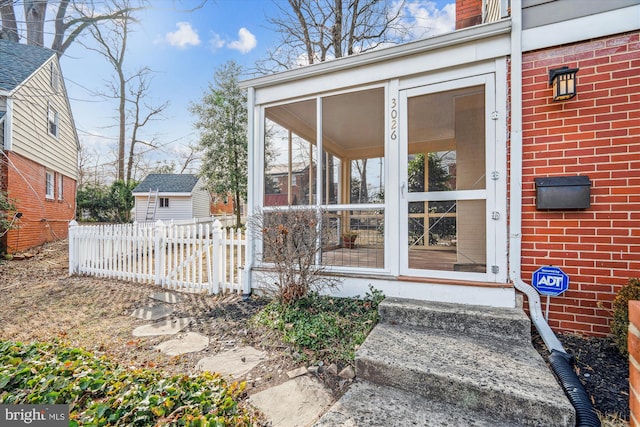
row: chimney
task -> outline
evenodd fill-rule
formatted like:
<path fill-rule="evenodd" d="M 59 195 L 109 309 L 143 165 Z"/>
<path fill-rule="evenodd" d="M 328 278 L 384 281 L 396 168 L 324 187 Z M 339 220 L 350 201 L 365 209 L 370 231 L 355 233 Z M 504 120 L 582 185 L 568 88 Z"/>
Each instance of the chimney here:
<path fill-rule="evenodd" d="M 482 4 L 483 0 L 456 0 L 456 30 L 473 26 L 482 24 Z"/>

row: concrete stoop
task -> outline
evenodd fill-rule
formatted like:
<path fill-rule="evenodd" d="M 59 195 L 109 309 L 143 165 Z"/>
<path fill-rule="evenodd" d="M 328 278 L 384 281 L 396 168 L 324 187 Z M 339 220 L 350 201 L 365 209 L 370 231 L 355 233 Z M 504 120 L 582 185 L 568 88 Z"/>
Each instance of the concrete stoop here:
<path fill-rule="evenodd" d="M 380 306 L 381 319 L 356 354 L 356 372 L 358 381 L 315 425 L 325 427 L 334 426 L 402 425 L 443 426 L 575 426 L 575 412 L 555 378 L 531 343 L 529 320 L 521 309 L 503 309 L 387 298 Z"/>

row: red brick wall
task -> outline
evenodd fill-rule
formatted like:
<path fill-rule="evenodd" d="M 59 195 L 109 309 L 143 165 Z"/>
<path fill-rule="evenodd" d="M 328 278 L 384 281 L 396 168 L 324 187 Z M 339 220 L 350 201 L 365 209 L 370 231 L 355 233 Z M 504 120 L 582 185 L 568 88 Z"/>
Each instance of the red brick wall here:
<path fill-rule="evenodd" d="M 212 215 L 231 214 L 233 213 L 233 208 L 234 204 L 233 199 L 233 195 L 229 193 L 226 198 L 226 204 L 225 199 L 221 196 L 215 196 L 215 201 L 210 202 L 210 212 Z"/>
<path fill-rule="evenodd" d="M 561 47 L 528 53 L 523 56 L 523 205 L 522 276 L 526 281 L 539 266 L 552 265 L 562 268 L 570 277 L 570 289 L 561 296 L 551 298 L 549 324 L 555 329 L 602 336 L 608 334 L 612 302 L 618 290 L 632 277 L 638 277 L 640 269 L 640 32 L 635 32 Z M 535 207 L 535 177 L 573 176 L 586 174 L 591 180 L 591 208 L 577 211 L 538 211 Z M 578 67 L 577 97 L 567 101 L 553 102 L 548 84 L 548 70 L 561 66 Z"/>
<path fill-rule="evenodd" d="M 3 153 L 0 153 L 0 192 L 6 192 L 6 179 L 8 162 L 4 156 L 3 157 Z M 0 149 L 2 148 L 1 144 L 3 143 L 0 140 Z M 2 127 L 0 125 L 0 131 L 2 131 Z"/>
<path fill-rule="evenodd" d="M 45 199 L 45 167 L 17 154 L 9 152 L 7 156 L 11 161 L 7 169 L 7 191 L 9 198 L 13 200 L 14 204 L 23 215 L 16 223 L 19 227 L 9 232 L 5 237 L 4 243 L 9 253 L 18 252 L 50 241 L 68 237 L 68 224 L 75 216 L 76 181 L 68 177 L 63 177 L 63 200 L 58 199 L 58 182 L 54 182 L 54 199 Z M 55 181 L 61 176 L 53 171 Z"/>
<path fill-rule="evenodd" d="M 482 0 L 456 0 L 456 30 L 481 24 L 482 22 Z"/>
<path fill-rule="evenodd" d="M 628 339 L 629 361 L 629 396 L 630 418 L 630 427 L 635 427 L 640 426 L 640 301 L 629 301 L 629 328 Z"/>

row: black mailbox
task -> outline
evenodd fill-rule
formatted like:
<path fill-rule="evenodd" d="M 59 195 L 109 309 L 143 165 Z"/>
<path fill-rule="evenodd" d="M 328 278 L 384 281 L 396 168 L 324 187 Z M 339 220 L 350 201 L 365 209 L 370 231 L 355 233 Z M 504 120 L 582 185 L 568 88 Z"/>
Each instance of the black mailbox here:
<path fill-rule="evenodd" d="M 536 209 L 584 209 L 590 207 L 590 187 L 591 183 L 588 176 L 567 176 L 561 177 L 535 178 L 536 192 Z"/>

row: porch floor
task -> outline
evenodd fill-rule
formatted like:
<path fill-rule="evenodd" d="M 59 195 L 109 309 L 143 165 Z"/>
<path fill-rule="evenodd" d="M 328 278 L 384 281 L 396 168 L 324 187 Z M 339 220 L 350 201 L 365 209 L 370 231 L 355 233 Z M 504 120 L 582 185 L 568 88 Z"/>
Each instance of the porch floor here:
<path fill-rule="evenodd" d="M 424 249 L 414 249 L 409 249 L 409 267 L 416 269 L 450 271 L 462 271 L 485 272 L 487 267 L 483 264 L 462 264 L 458 262 L 456 250 L 436 249 L 432 250 Z M 382 247 L 356 247 L 352 249 L 344 248 L 339 248 L 322 251 L 322 264 L 329 266 L 343 266 L 365 268 L 373 268 L 384 269 L 384 251 Z"/>

